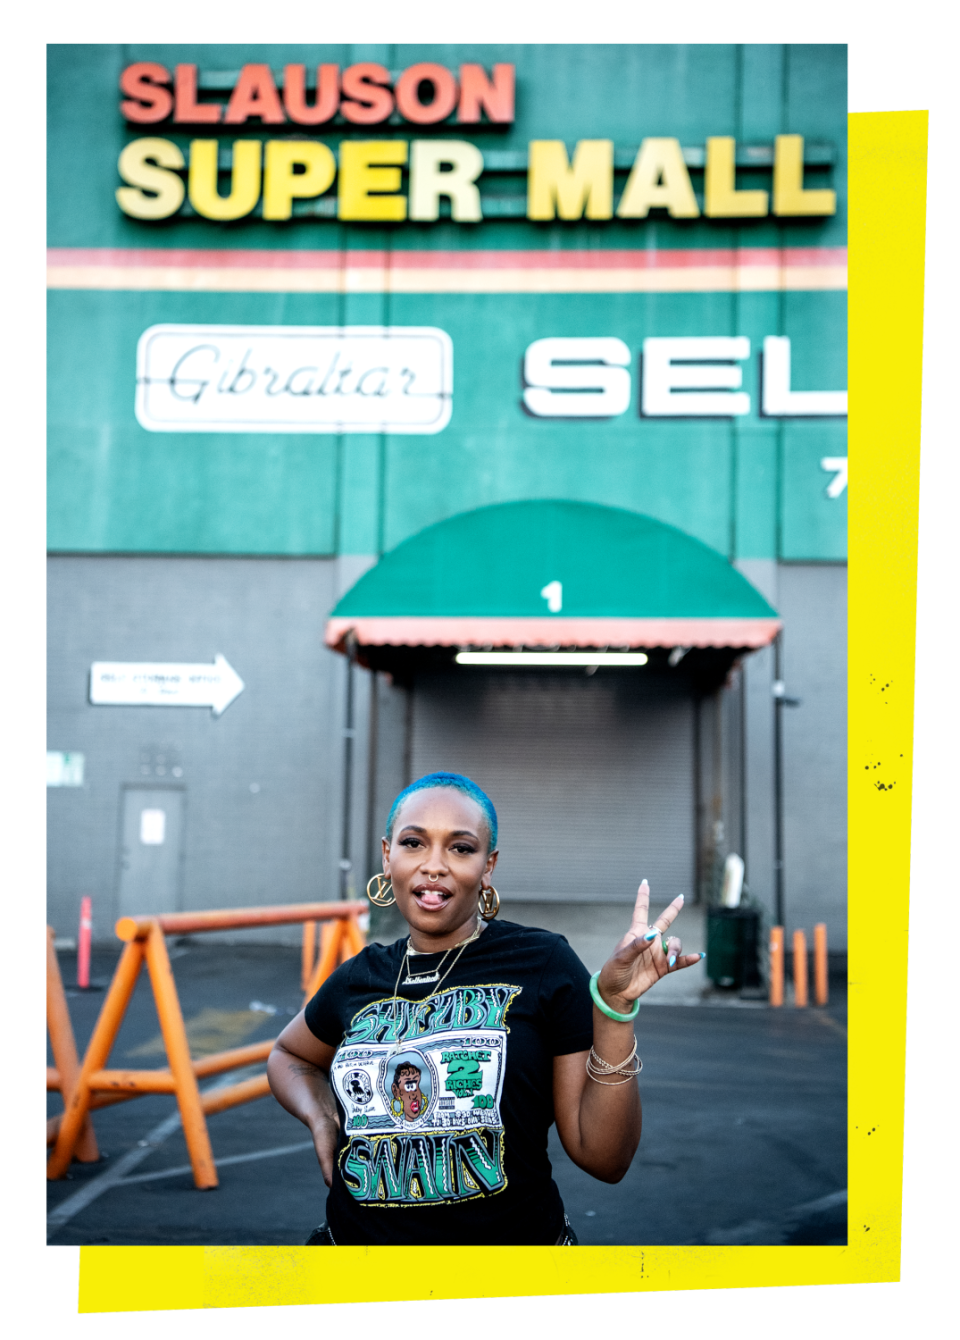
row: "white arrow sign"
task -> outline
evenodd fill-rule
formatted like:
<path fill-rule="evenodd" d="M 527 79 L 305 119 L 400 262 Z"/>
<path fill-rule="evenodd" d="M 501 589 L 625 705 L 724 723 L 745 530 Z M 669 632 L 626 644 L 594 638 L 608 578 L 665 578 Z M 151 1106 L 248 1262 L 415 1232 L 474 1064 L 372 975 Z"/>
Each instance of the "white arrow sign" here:
<path fill-rule="evenodd" d="M 243 682 L 223 656 L 217 653 L 213 664 L 145 663 L 96 662 L 91 666 L 90 700 L 93 705 L 155 705 L 211 707 L 214 716 L 219 716 L 244 689 Z"/>

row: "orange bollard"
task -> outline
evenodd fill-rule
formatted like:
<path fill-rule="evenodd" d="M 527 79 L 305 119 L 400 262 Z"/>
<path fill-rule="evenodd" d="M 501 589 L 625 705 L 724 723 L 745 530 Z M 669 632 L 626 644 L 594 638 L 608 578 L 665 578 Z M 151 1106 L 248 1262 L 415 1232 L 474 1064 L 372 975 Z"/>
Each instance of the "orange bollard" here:
<path fill-rule="evenodd" d="M 808 970 L 807 947 L 805 933 L 801 930 L 795 930 L 793 937 L 793 967 L 794 989 L 794 1005 L 800 1009 L 808 1006 Z"/>
<path fill-rule="evenodd" d="M 81 989 L 89 989 L 90 983 L 90 965 L 92 926 L 92 899 L 86 895 L 81 898 L 78 937 L 77 986 Z"/>
<path fill-rule="evenodd" d="M 815 1003 L 819 1006 L 825 1006 L 828 1002 L 828 970 L 827 947 L 827 929 L 825 923 L 817 923 L 814 928 L 814 959 Z"/>
<path fill-rule="evenodd" d="M 770 966 L 769 964 L 770 982 L 769 1004 L 777 1008 L 783 1005 L 784 995 L 784 927 L 776 926 L 771 929 L 769 946 Z"/>

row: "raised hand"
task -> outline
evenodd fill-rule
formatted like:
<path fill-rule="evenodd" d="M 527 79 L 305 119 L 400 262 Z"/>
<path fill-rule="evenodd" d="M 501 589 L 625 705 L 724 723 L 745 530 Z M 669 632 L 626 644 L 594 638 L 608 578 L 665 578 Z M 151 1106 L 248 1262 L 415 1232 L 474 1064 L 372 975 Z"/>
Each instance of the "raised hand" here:
<path fill-rule="evenodd" d="M 611 1008 L 623 1013 L 629 1012 L 634 1002 L 667 973 L 681 970 L 700 962 L 704 955 L 700 953 L 683 954 L 680 938 L 667 933 L 683 906 L 683 894 L 675 898 L 653 923 L 648 923 L 650 898 L 649 884 L 644 878 L 639 887 L 630 927 L 602 968 L 598 982 L 599 991 Z"/>

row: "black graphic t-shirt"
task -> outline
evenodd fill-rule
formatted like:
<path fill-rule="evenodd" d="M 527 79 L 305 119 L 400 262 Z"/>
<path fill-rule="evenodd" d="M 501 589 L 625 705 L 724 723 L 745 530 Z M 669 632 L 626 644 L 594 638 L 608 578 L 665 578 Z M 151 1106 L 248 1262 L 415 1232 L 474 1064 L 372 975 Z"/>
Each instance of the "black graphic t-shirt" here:
<path fill-rule="evenodd" d="M 563 1230 L 563 1209 L 547 1154 L 548 1129 L 553 1121 L 552 1074 L 554 1056 L 588 1050 L 592 1042 L 592 1009 L 587 971 L 562 935 L 495 920 L 462 952 L 451 973 L 438 983 L 403 986 L 393 995 L 407 939 L 385 946 L 372 944 L 333 973 L 305 1008 L 306 1024 L 321 1041 L 336 1048 L 329 1078 L 340 1109 L 341 1129 L 326 1216 L 337 1244 L 554 1244 Z M 411 975 L 433 974 L 442 955 L 413 955 L 408 962 Z"/>

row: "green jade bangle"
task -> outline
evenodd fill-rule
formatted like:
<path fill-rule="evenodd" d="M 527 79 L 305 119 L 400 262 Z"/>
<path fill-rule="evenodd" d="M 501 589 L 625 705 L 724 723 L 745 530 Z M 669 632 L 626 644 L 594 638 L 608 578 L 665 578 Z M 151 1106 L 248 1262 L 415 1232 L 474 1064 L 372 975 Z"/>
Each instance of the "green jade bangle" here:
<path fill-rule="evenodd" d="M 631 1013 L 619 1013 L 610 1008 L 603 999 L 599 992 L 598 983 L 600 973 L 599 971 L 590 978 L 590 992 L 594 1003 L 601 1012 L 614 1021 L 626 1023 L 631 1022 L 635 1019 L 638 1013 L 640 1003 L 639 998 L 635 1000 Z"/>

